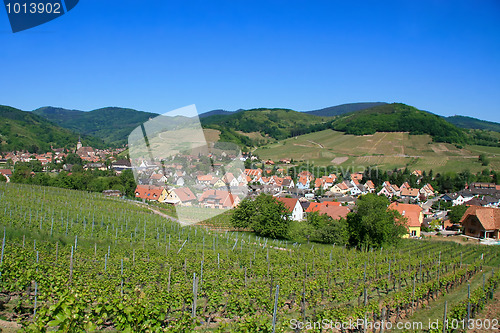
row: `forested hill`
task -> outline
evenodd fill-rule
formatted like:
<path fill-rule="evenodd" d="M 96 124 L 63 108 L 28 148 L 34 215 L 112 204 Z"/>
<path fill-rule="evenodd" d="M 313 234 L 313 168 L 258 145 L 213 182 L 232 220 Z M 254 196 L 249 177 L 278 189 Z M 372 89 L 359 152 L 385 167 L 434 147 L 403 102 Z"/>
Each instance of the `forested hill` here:
<path fill-rule="evenodd" d="M 74 148 L 78 140 L 78 134 L 65 128 L 60 127 L 41 117 L 35 114 L 17 109 L 12 107 L 0 105 L 0 152 L 26 150 L 32 153 L 43 152 L 48 152 L 52 144 L 55 148 L 70 147 Z M 82 139 L 84 143 L 96 147 L 103 147 L 104 143 L 100 140 L 89 136 L 84 136 Z"/>
<path fill-rule="evenodd" d="M 445 142 L 459 144 L 477 144 L 495 146 L 499 146 L 498 139 L 490 135 L 486 132 L 461 129 L 450 123 L 440 116 L 400 103 L 393 103 L 379 106 L 368 109 L 343 115 L 333 121 L 331 127 L 336 130 L 344 132 L 348 134 L 361 135 L 373 134 L 377 132 L 408 132 L 411 134 L 430 134 L 435 142 Z"/>
<path fill-rule="evenodd" d="M 471 117 L 463 116 L 455 115 L 457 116 L 445 117 L 446 121 L 455 125 L 462 128 L 473 129 L 487 130 L 491 131 L 500 132 L 500 124 L 495 122 L 486 121 L 478 119 Z"/>
<path fill-rule="evenodd" d="M 93 110 L 88 112 L 50 107 L 42 107 L 32 112 L 43 117 L 57 124 L 62 127 L 84 134 L 101 138 L 108 145 L 122 145 L 127 143 L 127 139 L 132 130 L 141 124 L 159 115 L 155 113 L 144 112 L 126 108 L 110 107 Z"/>
<path fill-rule="evenodd" d="M 250 139 L 237 133 L 237 131 L 248 133 L 258 132 L 264 136 L 278 140 L 284 139 L 293 136 L 309 133 L 327 128 L 329 122 L 332 118 L 316 116 L 287 109 L 265 109 L 264 108 L 241 111 L 229 114 L 215 115 L 200 119 L 203 127 L 216 129 L 221 131 L 221 141 L 223 139 L 247 145 L 253 145 Z"/>
<path fill-rule="evenodd" d="M 330 117 L 335 116 L 341 115 L 347 113 L 354 112 L 382 105 L 388 104 L 384 102 L 360 102 L 358 103 L 351 103 L 339 105 L 311 111 L 306 111 L 306 113 L 313 115 Z"/>

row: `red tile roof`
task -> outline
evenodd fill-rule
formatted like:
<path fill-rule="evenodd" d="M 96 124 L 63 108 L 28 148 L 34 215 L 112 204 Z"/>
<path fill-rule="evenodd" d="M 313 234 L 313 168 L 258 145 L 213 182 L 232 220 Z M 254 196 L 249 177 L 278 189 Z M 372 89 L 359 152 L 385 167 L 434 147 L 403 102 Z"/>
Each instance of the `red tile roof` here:
<path fill-rule="evenodd" d="M 486 231 L 487 230 L 491 230 L 500 229 L 500 209 L 498 208 L 487 207 L 475 206 L 469 206 L 460 221 L 460 223 L 463 223 L 467 217 L 471 215 L 476 216 Z"/>
<path fill-rule="evenodd" d="M 325 214 L 331 217 L 332 219 L 337 220 L 341 218 L 346 218 L 350 210 L 348 207 L 344 206 L 340 206 L 322 205 L 319 210 L 319 214 Z"/>
<path fill-rule="evenodd" d="M 392 209 L 397 211 L 403 216 L 407 218 L 408 222 L 408 227 L 419 227 L 421 226 L 420 219 L 420 214 L 421 214 L 423 210 L 420 206 L 412 204 L 404 204 L 396 202 L 394 202 L 389 205 L 388 209 Z"/>
<path fill-rule="evenodd" d="M 299 199 L 293 198 L 277 198 L 277 200 L 278 200 L 284 203 L 284 204 L 291 213 L 295 207 L 298 200 Z"/>
<path fill-rule="evenodd" d="M 182 202 L 186 202 L 191 201 L 196 199 L 196 197 L 190 189 L 186 187 L 182 187 L 184 188 L 177 188 L 173 190 L 180 200 Z"/>
<path fill-rule="evenodd" d="M 158 200 L 163 190 L 163 187 L 154 186 L 146 185 L 138 185 L 136 188 L 135 192 L 135 196 L 138 198 L 150 200 Z"/>
<path fill-rule="evenodd" d="M 5 175 L 10 177 L 12 175 L 12 171 L 9 169 L 0 169 L 0 174 Z"/>

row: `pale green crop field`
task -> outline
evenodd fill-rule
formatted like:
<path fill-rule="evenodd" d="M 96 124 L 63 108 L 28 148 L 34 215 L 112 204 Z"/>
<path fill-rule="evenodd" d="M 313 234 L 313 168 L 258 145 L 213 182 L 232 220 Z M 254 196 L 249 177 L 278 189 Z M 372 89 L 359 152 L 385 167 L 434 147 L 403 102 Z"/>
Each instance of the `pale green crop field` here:
<path fill-rule="evenodd" d="M 254 151 L 261 159 L 269 159 L 277 161 L 283 158 L 293 158 L 295 162 L 308 162 L 317 165 L 336 165 L 344 167 L 352 166 L 357 167 L 377 166 L 383 169 L 401 168 L 407 166 L 412 169 L 428 170 L 432 169 L 437 172 L 470 170 L 472 172 L 478 172 L 485 168 L 478 160 L 478 154 L 486 154 L 490 160 L 488 167 L 494 170 L 500 170 L 500 148 L 495 147 L 469 146 L 460 149 L 451 144 L 443 143 L 434 143 L 429 135 L 411 135 L 402 132 L 380 133 L 363 136 L 345 135 L 344 133 L 331 130 L 325 130 L 288 139 L 261 147 Z"/>

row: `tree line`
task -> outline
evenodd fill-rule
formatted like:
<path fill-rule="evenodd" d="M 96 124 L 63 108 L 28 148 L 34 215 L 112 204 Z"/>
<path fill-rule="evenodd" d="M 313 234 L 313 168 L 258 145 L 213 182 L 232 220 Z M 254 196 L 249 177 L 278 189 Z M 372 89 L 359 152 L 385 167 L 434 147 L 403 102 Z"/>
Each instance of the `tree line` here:
<path fill-rule="evenodd" d="M 80 159 L 75 159 L 74 154 L 68 154 L 67 161 L 76 162 L 72 167 L 71 172 L 65 171 L 58 169 L 63 163 L 59 164 L 52 163 L 46 166 L 48 170 L 52 169 L 57 172 L 44 172 L 44 168 L 40 161 L 16 162 L 11 181 L 15 183 L 30 184 L 45 186 L 49 186 L 93 192 L 100 192 L 111 189 L 121 191 L 125 196 L 134 197 L 136 184 L 132 170 L 124 170 L 117 176 L 114 170 L 84 170 Z"/>

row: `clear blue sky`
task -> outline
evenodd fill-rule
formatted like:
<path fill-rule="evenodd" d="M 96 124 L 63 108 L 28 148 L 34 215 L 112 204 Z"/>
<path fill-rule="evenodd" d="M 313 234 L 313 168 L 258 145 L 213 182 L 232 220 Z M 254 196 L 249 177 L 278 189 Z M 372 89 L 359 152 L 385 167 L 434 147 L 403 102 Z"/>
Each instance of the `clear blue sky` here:
<path fill-rule="evenodd" d="M 5 9 L 0 7 L 0 59 L 2 66 L 0 80 L 0 103 L 28 110 L 47 105 L 86 110 L 109 106 L 119 106 L 160 113 L 191 104 L 196 104 L 199 112 L 220 108 L 229 110 L 259 107 L 281 107 L 299 110 L 310 110 L 351 102 L 372 101 L 401 102 L 442 115 L 460 114 L 500 122 L 500 1 L 425 1 L 254 1 L 82 0 L 73 10 L 59 18 L 41 26 L 15 34 L 11 32 Z"/>

